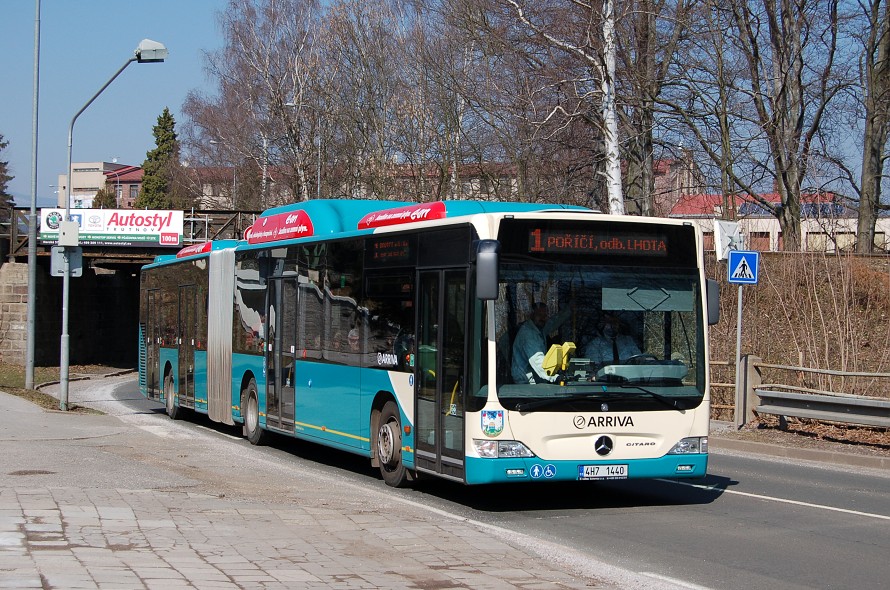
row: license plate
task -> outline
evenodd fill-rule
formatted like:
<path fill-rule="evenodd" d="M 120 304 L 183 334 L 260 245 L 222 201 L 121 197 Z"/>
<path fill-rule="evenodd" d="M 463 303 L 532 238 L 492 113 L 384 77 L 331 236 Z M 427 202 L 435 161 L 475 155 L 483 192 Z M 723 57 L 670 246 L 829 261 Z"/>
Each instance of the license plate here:
<path fill-rule="evenodd" d="M 585 465 L 579 466 L 579 479 L 585 480 L 596 479 L 626 479 L 628 476 L 628 464 L 604 464 L 602 465 Z"/>

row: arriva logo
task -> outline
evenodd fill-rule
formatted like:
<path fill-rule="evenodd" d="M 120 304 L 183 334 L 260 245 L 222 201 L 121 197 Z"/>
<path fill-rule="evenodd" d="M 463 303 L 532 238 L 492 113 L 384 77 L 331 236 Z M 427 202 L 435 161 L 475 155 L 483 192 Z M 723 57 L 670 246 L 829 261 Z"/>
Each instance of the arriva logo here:
<path fill-rule="evenodd" d="M 573 424 L 577 429 L 581 429 L 594 427 L 599 428 L 630 427 L 634 426 L 633 420 L 631 416 L 609 416 L 595 415 L 588 418 L 584 416 L 578 415 L 573 418 Z"/>
<path fill-rule="evenodd" d="M 393 366 L 398 363 L 398 359 L 397 355 L 389 353 L 378 353 L 377 358 L 378 365 L 383 366 Z"/>

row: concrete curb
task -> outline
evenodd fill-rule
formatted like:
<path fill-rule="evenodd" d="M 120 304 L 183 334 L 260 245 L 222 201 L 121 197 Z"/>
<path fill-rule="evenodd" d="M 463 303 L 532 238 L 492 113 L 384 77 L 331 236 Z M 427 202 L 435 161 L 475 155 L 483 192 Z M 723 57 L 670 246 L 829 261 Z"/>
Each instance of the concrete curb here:
<path fill-rule="evenodd" d="M 78 381 L 100 379 L 125 375 L 131 373 L 136 373 L 136 369 L 123 369 L 118 371 L 106 373 L 88 374 L 82 374 L 73 376 L 69 375 L 69 382 Z M 37 384 L 34 389 L 40 391 L 42 388 L 60 384 L 60 380 L 55 380 Z"/>

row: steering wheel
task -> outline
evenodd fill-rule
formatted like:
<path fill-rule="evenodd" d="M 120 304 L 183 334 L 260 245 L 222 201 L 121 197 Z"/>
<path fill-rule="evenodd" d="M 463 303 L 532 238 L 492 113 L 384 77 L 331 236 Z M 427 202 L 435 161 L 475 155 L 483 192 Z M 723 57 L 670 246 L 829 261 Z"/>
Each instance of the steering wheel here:
<path fill-rule="evenodd" d="M 656 355 L 649 353 L 642 353 L 640 354 L 634 355 L 624 360 L 624 364 L 636 365 L 656 363 L 661 362 Z"/>

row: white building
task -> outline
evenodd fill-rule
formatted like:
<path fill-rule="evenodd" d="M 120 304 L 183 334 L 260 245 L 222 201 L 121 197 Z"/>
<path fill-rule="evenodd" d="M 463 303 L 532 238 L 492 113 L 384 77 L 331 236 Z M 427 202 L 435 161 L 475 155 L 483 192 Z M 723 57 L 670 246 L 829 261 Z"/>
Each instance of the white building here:
<path fill-rule="evenodd" d="M 78 162 L 72 164 L 71 179 L 72 177 L 70 208 L 91 208 L 93 199 L 100 189 L 105 188 L 108 177 L 106 173 L 112 172 L 129 167 L 122 164 L 103 162 Z M 65 198 L 67 194 L 68 180 L 67 175 L 58 175 L 58 199 L 57 203 L 59 208 L 66 208 Z"/>

